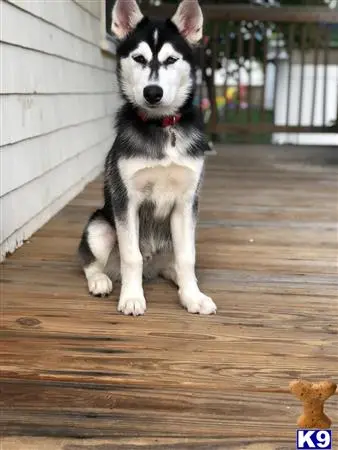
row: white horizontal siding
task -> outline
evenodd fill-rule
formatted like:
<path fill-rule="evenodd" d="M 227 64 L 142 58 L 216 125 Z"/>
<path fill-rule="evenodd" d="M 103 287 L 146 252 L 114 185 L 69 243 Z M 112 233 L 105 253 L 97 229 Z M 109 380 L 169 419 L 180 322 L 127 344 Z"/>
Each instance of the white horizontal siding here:
<path fill-rule="evenodd" d="M 2 132 L 0 138 L 0 145 L 5 145 L 54 131 L 62 128 L 71 126 L 86 122 L 112 114 L 116 102 L 114 94 L 99 94 L 77 95 L 64 94 L 52 96 L 46 95 L 31 95 L 25 96 L 15 95 L 3 96 L 2 101 L 4 113 L 2 119 Z"/>
<path fill-rule="evenodd" d="M 0 205 L 1 216 L 0 259 L 7 252 L 11 252 L 78 193 L 103 167 L 104 158 L 114 139 L 113 115 L 119 103 L 114 72 L 115 61 L 100 52 L 100 6 L 98 2 L 86 4 L 84 0 L 41 1 L 31 0 L 14 0 L 2 3 L 2 15 L 0 53 L 1 57 L 1 113 L 0 154 L 1 162 Z"/>
<path fill-rule="evenodd" d="M 82 176 L 101 163 L 102 168 L 103 159 L 111 144 L 110 136 L 108 139 L 84 151 L 67 161 L 63 164 L 58 166 L 52 171 L 45 173 L 40 177 L 24 185 L 21 189 L 17 189 L 7 194 L 0 199 L 0 210 L 2 211 L 3 221 L 1 231 L 1 241 L 5 240 L 15 231 L 19 229 L 48 205 L 74 185 L 74 182 L 82 178 Z"/>
<path fill-rule="evenodd" d="M 28 14 L 23 10 L 15 7 L 8 3 L 3 3 L 1 14 L 6 20 L 2 21 L 1 37 L 4 42 L 50 54 L 57 55 L 66 59 L 75 61 L 113 71 L 114 61 L 109 58 L 103 58 L 98 44 L 88 43 L 70 34 L 65 32 L 52 24 L 43 21 L 38 17 Z"/>
<path fill-rule="evenodd" d="M 62 30 L 81 38 L 85 41 L 98 45 L 100 41 L 100 32 L 99 19 L 95 17 L 75 2 L 71 0 L 9 0 L 9 3 L 43 20 L 56 26 Z"/>
<path fill-rule="evenodd" d="M 37 230 L 42 226 L 57 213 L 70 201 L 83 190 L 87 183 L 91 181 L 98 176 L 102 169 L 101 163 L 99 165 L 91 169 L 88 173 L 84 175 L 72 186 L 65 191 L 61 196 L 56 198 L 36 215 L 30 219 L 26 224 L 17 230 L 1 243 L 0 249 L 1 251 L 0 255 L 2 261 L 7 253 L 12 253 L 15 249 L 19 247 Z"/>
<path fill-rule="evenodd" d="M 0 149 L 1 166 L 7 169 L 3 171 L 0 187 L 0 197 L 53 169 L 57 166 L 78 155 L 86 149 L 94 146 L 103 140 L 112 140 L 113 124 L 110 116 L 70 127 L 61 129 L 55 132 L 51 133 L 11 145 L 5 146 Z"/>
<path fill-rule="evenodd" d="M 81 63 L 69 61 L 58 57 L 6 44 L 0 44 L 0 52 L 2 60 L 7 63 L 1 65 L 1 93 L 27 93 L 31 94 L 37 92 L 41 94 L 52 93 L 106 93 L 113 90 L 117 91 L 115 80 L 112 72 L 98 68 L 85 65 Z"/>
<path fill-rule="evenodd" d="M 88 11 L 93 15 L 96 17 L 100 17 L 101 7 L 101 0 L 74 0 L 74 1 Z"/>

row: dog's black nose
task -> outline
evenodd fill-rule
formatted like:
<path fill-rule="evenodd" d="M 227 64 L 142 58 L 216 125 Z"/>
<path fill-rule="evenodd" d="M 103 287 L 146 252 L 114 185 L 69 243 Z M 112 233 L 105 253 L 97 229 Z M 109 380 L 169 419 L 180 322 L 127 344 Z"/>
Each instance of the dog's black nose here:
<path fill-rule="evenodd" d="M 157 103 L 162 99 L 163 95 L 163 90 L 160 86 L 156 85 L 148 85 L 148 86 L 144 88 L 144 97 L 148 103 L 153 105 Z"/>

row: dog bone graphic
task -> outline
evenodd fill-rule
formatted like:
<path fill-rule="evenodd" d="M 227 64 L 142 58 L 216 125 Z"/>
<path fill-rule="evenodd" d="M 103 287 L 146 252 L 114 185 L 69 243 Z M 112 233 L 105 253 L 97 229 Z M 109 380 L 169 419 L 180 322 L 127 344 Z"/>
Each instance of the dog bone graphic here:
<path fill-rule="evenodd" d="M 337 386 L 334 382 L 329 381 L 313 382 L 302 380 L 296 380 L 291 382 L 289 386 L 291 393 L 295 395 L 303 404 L 304 409 L 302 414 L 298 419 L 297 423 L 300 428 L 309 429 L 326 429 L 330 428 L 332 422 L 328 416 L 324 413 L 324 402 L 336 392 Z"/>

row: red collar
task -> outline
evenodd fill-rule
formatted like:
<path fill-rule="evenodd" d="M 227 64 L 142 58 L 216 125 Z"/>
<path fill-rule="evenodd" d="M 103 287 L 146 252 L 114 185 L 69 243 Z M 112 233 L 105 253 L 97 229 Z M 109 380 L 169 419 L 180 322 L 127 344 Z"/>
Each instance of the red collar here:
<path fill-rule="evenodd" d="M 175 115 L 165 116 L 161 119 L 161 126 L 165 128 L 166 127 L 170 126 L 174 126 L 177 122 L 179 122 L 181 118 L 181 114 L 177 114 Z M 148 122 L 146 121 L 150 120 L 146 114 L 142 112 L 138 112 L 138 116 L 145 122 Z"/>

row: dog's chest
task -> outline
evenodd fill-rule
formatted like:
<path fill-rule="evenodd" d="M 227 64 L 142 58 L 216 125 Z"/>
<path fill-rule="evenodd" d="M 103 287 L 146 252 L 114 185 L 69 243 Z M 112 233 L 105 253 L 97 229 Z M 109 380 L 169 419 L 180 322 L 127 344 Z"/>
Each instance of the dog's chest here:
<path fill-rule="evenodd" d="M 160 160 L 152 160 L 145 158 L 136 158 L 120 161 L 120 169 L 121 175 L 127 188 L 129 197 L 139 203 L 145 200 L 151 201 L 155 206 L 155 212 L 156 216 L 161 217 L 166 216 L 170 211 L 174 203 L 179 200 L 181 201 L 192 196 L 196 190 L 201 174 L 203 163 L 203 159 L 196 159 L 185 155 L 181 156 L 176 152 L 171 152 L 164 158 Z"/>

